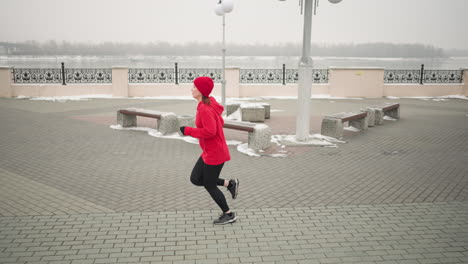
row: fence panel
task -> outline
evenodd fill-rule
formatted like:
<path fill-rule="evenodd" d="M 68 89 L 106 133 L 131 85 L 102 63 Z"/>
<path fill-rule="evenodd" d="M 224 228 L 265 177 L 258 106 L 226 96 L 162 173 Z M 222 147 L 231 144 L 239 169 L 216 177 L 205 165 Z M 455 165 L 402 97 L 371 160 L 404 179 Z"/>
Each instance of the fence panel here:
<path fill-rule="evenodd" d="M 110 69 L 86 68 L 87 69 L 81 68 L 66 68 L 65 71 L 65 75 L 66 83 L 112 83 L 112 70 Z"/>
<path fill-rule="evenodd" d="M 150 68 L 130 68 L 129 71 L 129 83 L 174 83 L 175 79 L 175 72 L 174 68 L 158 68 L 154 69 Z"/>
<path fill-rule="evenodd" d="M 463 74 L 463 70 L 425 70 L 424 75 L 424 83 L 462 83 Z"/>
<path fill-rule="evenodd" d="M 222 80 L 222 69 L 210 69 L 190 68 L 180 68 L 179 71 L 178 81 L 181 83 L 189 83 L 193 82 L 194 79 L 201 76 L 207 76 L 211 78 L 212 78 L 215 83 L 220 83 Z"/>
<path fill-rule="evenodd" d="M 404 84 L 421 83 L 463 83 L 463 70 L 429 70 L 422 68 L 423 73 L 422 76 L 423 79 L 421 81 L 421 70 L 384 70 L 384 83 L 400 83 Z"/>
<path fill-rule="evenodd" d="M 384 70 L 384 83 L 420 83 L 420 70 Z"/>
<path fill-rule="evenodd" d="M 280 69 L 240 69 L 240 82 L 243 83 L 282 83 L 282 70 Z"/>
<path fill-rule="evenodd" d="M 13 77 L 14 83 L 48 83 L 53 84 L 58 83 L 62 83 L 61 69 L 42 69 L 20 68 L 13 68 Z"/>

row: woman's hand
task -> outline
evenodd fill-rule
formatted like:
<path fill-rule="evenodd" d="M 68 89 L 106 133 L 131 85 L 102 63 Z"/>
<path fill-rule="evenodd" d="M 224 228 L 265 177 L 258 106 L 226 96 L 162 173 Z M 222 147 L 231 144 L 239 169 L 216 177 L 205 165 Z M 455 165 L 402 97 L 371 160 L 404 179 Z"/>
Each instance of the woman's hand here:
<path fill-rule="evenodd" d="M 181 135 L 185 135 L 184 132 L 185 130 L 185 126 L 182 126 L 179 128 Z"/>

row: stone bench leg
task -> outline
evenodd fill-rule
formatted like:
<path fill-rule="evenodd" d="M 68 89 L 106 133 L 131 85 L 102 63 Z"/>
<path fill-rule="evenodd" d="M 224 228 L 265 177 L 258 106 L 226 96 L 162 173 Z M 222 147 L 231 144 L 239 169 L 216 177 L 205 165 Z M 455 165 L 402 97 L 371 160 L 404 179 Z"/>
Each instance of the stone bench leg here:
<path fill-rule="evenodd" d="M 257 125 L 255 128 L 254 132 L 249 132 L 248 137 L 248 147 L 255 150 L 259 150 L 268 148 L 271 144 L 271 128 L 265 125 Z"/>
<path fill-rule="evenodd" d="M 161 117 L 157 125 L 157 130 L 163 134 L 163 135 L 177 132 L 179 128 L 179 122 L 177 116 L 173 113 L 165 113 L 161 114 Z"/>
<path fill-rule="evenodd" d="M 228 116 L 230 115 L 236 111 L 237 111 L 240 105 L 241 104 L 234 103 L 230 103 L 232 104 L 227 104 L 226 109 L 226 115 Z"/>
<path fill-rule="evenodd" d="M 189 115 L 179 115 L 181 116 L 177 116 L 178 122 L 178 126 L 185 126 L 194 127 L 194 117 Z"/>
<path fill-rule="evenodd" d="M 371 127 L 375 126 L 375 110 L 370 108 L 366 108 L 365 110 L 361 110 L 362 112 L 366 112 L 367 113 L 368 121 L 368 126 Z"/>
<path fill-rule="evenodd" d="M 384 121 L 383 116 L 384 118 L 384 113 L 382 109 L 380 108 L 370 108 L 374 110 L 375 114 L 375 125 L 382 125 Z"/>
<path fill-rule="evenodd" d="M 134 115 L 128 115 L 118 112 L 117 113 L 117 123 L 123 127 L 136 127 L 137 125 L 137 117 Z"/>
<path fill-rule="evenodd" d="M 368 128 L 368 118 L 366 115 L 366 117 L 355 120 L 349 121 L 349 125 L 354 127 L 360 130 L 367 130 Z"/>
<path fill-rule="evenodd" d="M 325 117 L 322 121 L 321 130 L 321 134 L 325 136 L 333 137 L 338 139 L 343 137 L 343 124 L 341 120 L 340 119 L 330 118 Z"/>
<path fill-rule="evenodd" d="M 265 118 L 265 108 L 261 107 L 249 108 L 245 108 L 241 107 L 241 116 L 242 121 L 257 122 L 264 122 Z"/>
<path fill-rule="evenodd" d="M 395 108 L 391 110 L 385 112 L 385 116 L 386 115 L 395 119 L 400 119 L 400 108 L 398 107 L 399 108 Z"/>
<path fill-rule="evenodd" d="M 270 104 L 266 103 L 265 103 L 260 104 L 264 107 L 265 111 L 265 119 L 270 119 L 270 116 L 271 108 Z"/>

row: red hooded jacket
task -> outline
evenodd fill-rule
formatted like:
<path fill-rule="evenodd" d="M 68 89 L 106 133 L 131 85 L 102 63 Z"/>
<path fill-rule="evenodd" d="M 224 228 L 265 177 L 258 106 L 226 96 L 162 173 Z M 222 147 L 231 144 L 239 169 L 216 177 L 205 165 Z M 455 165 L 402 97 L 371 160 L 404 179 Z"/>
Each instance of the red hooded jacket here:
<path fill-rule="evenodd" d="M 204 162 L 209 165 L 218 165 L 230 160 L 230 156 L 229 149 L 226 143 L 223 129 L 224 121 L 221 115 L 224 109 L 224 107 L 217 102 L 213 97 L 210 97 L 210 106 L 200 101 L 198 105 L 195 122 L 196 128 L 190 127 L 186 127 L 183 134 L 199 139 L 199 144 L 203 152 L 201 156 Z"/>

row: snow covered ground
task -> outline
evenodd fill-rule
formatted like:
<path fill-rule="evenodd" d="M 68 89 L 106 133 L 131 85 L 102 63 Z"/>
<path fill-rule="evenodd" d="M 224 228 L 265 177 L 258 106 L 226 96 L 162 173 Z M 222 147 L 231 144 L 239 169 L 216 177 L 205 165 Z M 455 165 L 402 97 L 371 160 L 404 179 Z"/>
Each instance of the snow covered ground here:
<path fill-rule="evenodd" d="M 248 148 L 248 143 L 232 140 L 227 140 L 227 145 L 237 146 L 238 151 L 246 155 L 253 157 L 265 156 L 274 157 L 287 157 L 287 151 L 284 149 L 288 146 L 306 146 L 329 147 L 337 147 L 337 143 L 346 143 L 331 137 L 323 136 L 319 134 L 309 135 L 308 141 L 297 141 L 294 135 L 273 135 L 271 138 L 271 143 L 279 147 L 276 152 L 267 154 L 262 150 L 258 151 Z M 111 125 L 110 128 L 117 130 L 124 130 L 143 131 L 148 133 L 148 135 L 159 138 L 182 140 L 188 143 L 194 144 L 198 144 L 198 139 L 188 136 L 182 136 L 178 133 L 164 135 L 155 129 L 146 127 L 132 127 L 124 128 L 120 125 Z"/>
<path fill-rule="evenodd" d="M 162 96 L 150 97 L 152 96 L 144 97 L 115 97 L 111 95 L 107 94 L 97 94 L 93 95 L 66 96 L 46 97 L 31 97 L 19 95 L 16 99 L 26 99 L 40 101 L 54 101 L 58 102 L 73 101 L 85 100 L 98 99 L 124 99 L 147 100 L 196 100 L 189 96 Z M 414 99 L 425 100 L 442 101 L 446 101 L 450 99 L 459 99 L 468 100 L 468 97 L 461 95 L 449 95 L 445 96 L 427 97 L 422 96 L 410 97 L 402 97 L 388 96 L 385 98 L 394 100 L 399 99 Z M 232 98 L 228 98 L 225 100 L 229 103 L 244 101 L 255 101 L 271 99 L 289 99 L 293 100 L 298 98 L 294 96 L 265 96 L 263 97 L 254 97 Z M 312 95 L 310 99 L 319 99 L 342 100 L 362 100 L 363 98 L 334 97 L 327 95 L 322 95 L 318 94 L 316 95 Z M 214 96 L 216 100 L 221 101 L 221 98 L 218 96 Z"/>

